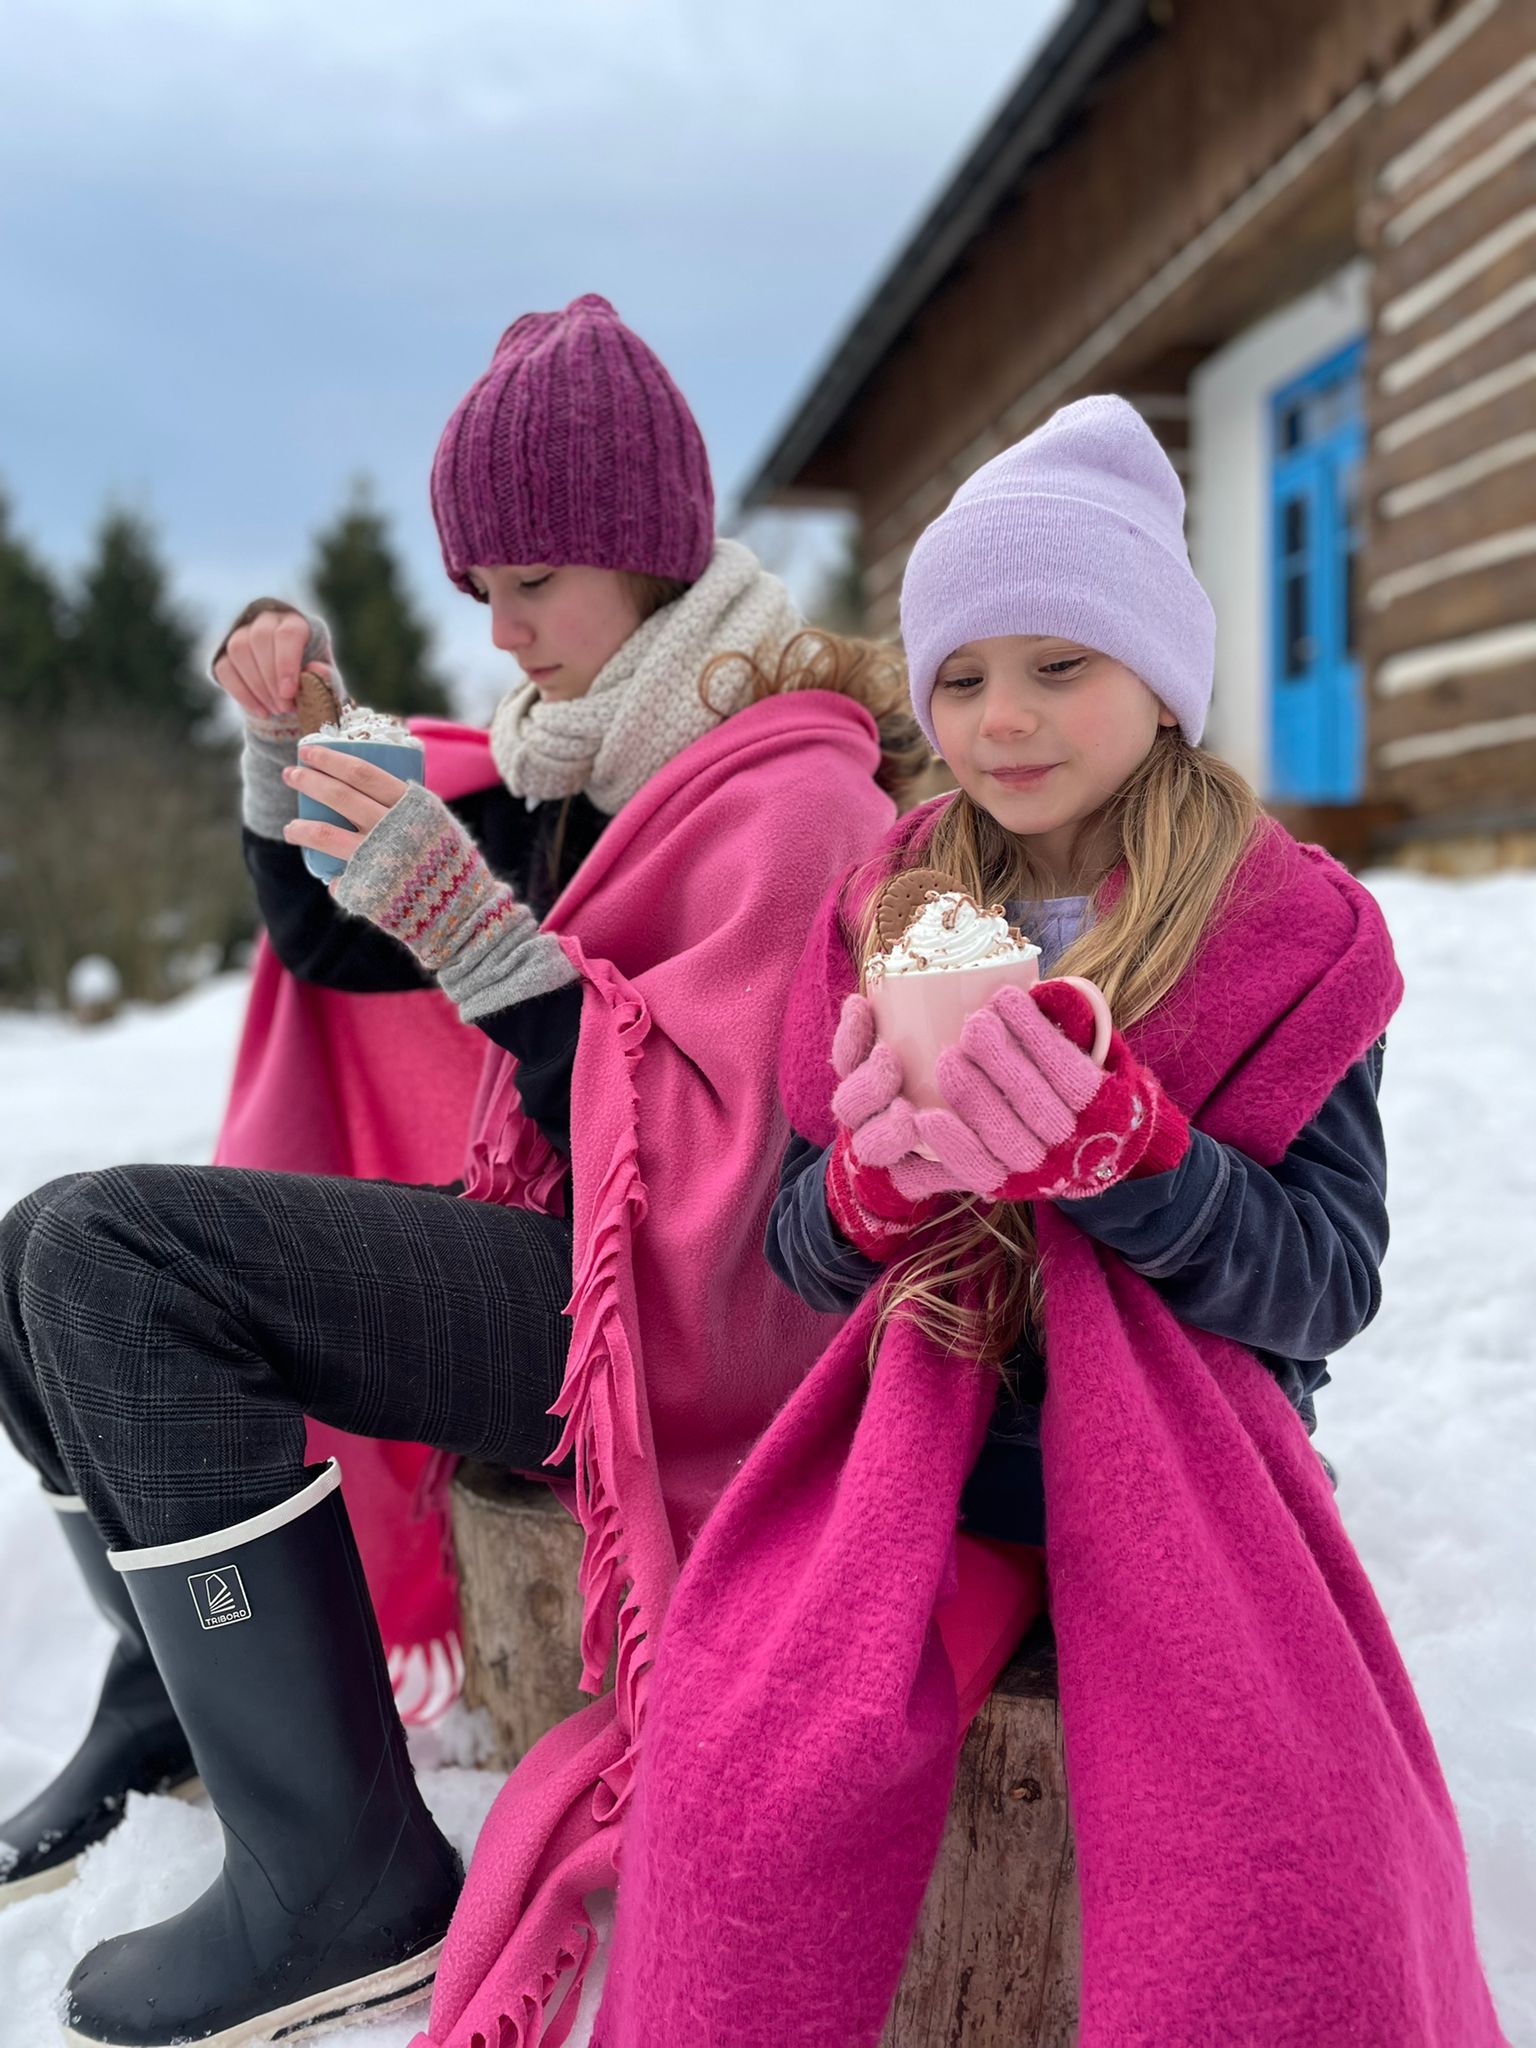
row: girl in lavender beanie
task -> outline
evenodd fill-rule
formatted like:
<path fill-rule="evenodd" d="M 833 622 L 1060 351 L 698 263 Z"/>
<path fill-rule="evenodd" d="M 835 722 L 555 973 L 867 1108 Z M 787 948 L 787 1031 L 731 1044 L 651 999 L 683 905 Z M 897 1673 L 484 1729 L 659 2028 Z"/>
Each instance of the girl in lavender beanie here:
<path fill-rule="evenodd" d="M 1117 396 L 1093 396 L 1064 407 L 1028 437 L 993 459 L 959 488 L 946 511 L 921 534 L 907 566 L 900 602 L 915 714 L 936 747 L 930 709 L 936 672 L 946 656 L 965 641 L 1007 634 L 1053 635 L 1083 643 L 1132 669 L 1171 712 L 1192 744 L 1201 737 L 1212 688 L 1215 624 L 1211 605 L 1190 567 L 1183 531 L 1184 495 L 1171 463 L 1137 411 Z"/>
<path fill-rule="evenodd" d="M 913 549 L 901 598 L 913 708 L 958 786 L 912 812 L 829 892 L 801 964 L 780 1058 L 791 1129 L 766 1237 L 768 1260 L 805 1302 L 851 1316 L 717 1506 L 678 1588 L 650 1697 L 656 1740 L 643 1762 L 602 2017 L 601 2046 L 875 2042 L 896 1991 L 942 1835 L 961 1730 L 1042 1608 L 1054 1619 L 1082 1903 L 1081 2016 L 1084 2042 L 1272 2040 L 1280 1982 L 1291 2039 L 1496 2041 L 1449 1798 L 1386 1628 L 1336 1515 L 1327 1465 L 1307 1449 L 1326 1357 L 1374 1314 L 1387 1232 L 1380 1043 L 1402 989 L 1380 907 L 1318 847 L 1297 847 L 1235 769 L 1199 743 L 1212 685 L 1213 612 L 1189 567 L 1175 473 L 1130 405 L 1100 396 L 1069 406 L 966 483 Z M 721 1854 L 710 1816 L 751 1811 L 752 1854 Z M 1311 1763 L 1344 1741 L 1351 1756 L 1325 1783 Z M 827 1927 L 858 1926 L 827 1970 Z M 1156 1817 L 1126 1788 L 1157 1783 Z M 1274 1880 L 1284 1917 L 1255 1903 Z"/>

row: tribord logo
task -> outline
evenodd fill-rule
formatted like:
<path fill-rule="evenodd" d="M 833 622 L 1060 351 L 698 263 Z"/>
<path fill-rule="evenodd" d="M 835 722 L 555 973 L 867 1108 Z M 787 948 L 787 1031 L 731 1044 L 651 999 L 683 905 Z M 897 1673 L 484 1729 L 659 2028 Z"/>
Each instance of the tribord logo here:
<path fill-rule="evenodd" d="M 207 1631 L 251 1619 L 251 1611 L 238 1568 L 231 1563 L 208 1572 L 189 1576 L 188 1582 L 202 1627 Z"/>

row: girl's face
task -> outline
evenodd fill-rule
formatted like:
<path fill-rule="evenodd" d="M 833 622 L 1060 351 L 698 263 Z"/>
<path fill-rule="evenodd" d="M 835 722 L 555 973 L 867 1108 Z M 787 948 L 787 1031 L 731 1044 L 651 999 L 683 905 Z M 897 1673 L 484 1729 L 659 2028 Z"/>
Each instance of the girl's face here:
<path fill-rule="evenodd" d="M 999 636 L 969 642 L 946 659 L 938 671 L 930 712 L 942 754 L 962 788 L 1004 828 L 1032 842 L 1032 850 L 1064 880 L 1083 879 L 1070 874 L 1083 829 L 1150 751 L 1159 727 L 1175 725 L 1176 719 L 1132 669 L 1076 642 L 1041 636 Z"/>
<path fill-rule="evenodd" d="M 491 637 L 496 647 L 513 655 L 544 701 L 563 701 L 583 697 L 605 664 L 641 623 L 640 608 L 629 581 L 620 571 L 578 565 L 560 566 L 472 566 L 467 577 L 477 595 L 491 607 Z"/>

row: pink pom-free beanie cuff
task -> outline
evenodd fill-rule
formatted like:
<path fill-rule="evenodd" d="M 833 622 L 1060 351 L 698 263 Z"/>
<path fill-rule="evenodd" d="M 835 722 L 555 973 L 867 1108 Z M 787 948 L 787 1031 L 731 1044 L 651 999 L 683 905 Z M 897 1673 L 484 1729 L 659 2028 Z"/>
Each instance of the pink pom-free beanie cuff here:
<path fill-rule="evenodd" d="M 1006 635 L 1060 636 L 1092 648 L 1130 667 L 1174 714 L 1187 739 L 1199 742 L 1213 687 L 1215 614 L 1190 565 L 1183 535 L 1184 493 L 1165 454 L 1134 408 L 1116 397 L 1079 400 L 978 471 L 920 536 L 906 568 L 901 597 L 901 621 L 915 717 L 937 751 L 930 706 L 937 670 L 953 651 L 973 640 Z"/>

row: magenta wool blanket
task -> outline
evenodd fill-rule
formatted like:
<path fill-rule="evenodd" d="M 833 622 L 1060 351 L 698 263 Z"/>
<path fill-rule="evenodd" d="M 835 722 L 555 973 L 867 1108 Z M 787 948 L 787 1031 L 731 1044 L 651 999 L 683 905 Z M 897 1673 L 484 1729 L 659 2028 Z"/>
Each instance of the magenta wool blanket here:
<path fill-rule="evenodd" d="M 834 876 L 875 848 L 894 813 L 873 779 L 879 755 L 873 720 L 847 698 L 809 690 L 769 698 L 737 713 L 670 762 L 618 813 L 544 923 L 560 935 L 586 983 L 572 1095 L 573 1336 L 558 1409 L 568 1425 L 554 1459 L 576 1452 L 576 1508 L 584 1527 L 585 1687 L 596 1692 L 613 1655 L 615 1687 L 545 1737 L 514 1772 L 484 1825 L 438 1975 L 429 2039 L 445 2048 L 528 2048 L 567 2040 L 595 1937 L 585 1897 L 614 1885 L 659 1628 L 683 1557 L 749 1448 L 822 1351 L 835 1324 L 801 1305 L 769 1272 L 761 1247 L 788 1128 L 775 1083 L 779 1029 L 805 932 Z M 517 1106 L 513 1062 L 499 1054 L 487 1068 L 466 1177 L 471 1197 L 549 1208 L 564 1168 Z"/>
<path fill-rule="evenodd" d="M 1314 1451 L 1271 1375 L 1242 1346 L 1179 1325 L 1153 1287 L 1046 1204 L 1037 1216 L 1045 1269 L 1047 1555 L 1083 1913 L 1081 2048 L 1491 2048 L 1501 2037 L 1476 1952 L 1459 1826 L 1408 1678 Z M 958 1496 L 994 1402 L 996 1380 L 896 1323 L 867 1374 L 872 1298 L 849 1321 L 767 1433 L 716 1510 L 676 1589 L 657 1666 L 596 2048 L 871 2048 L 879 2037 L 941 1836 L 957 1748 L 955 1686 L 931 1617 L 951 1578 Z M 1198 1127 L 1273 1164 L 1391 1017 L 1401 984 L 1376 903 L 1327 856 L 1264 826 L 1186 977 L 1128 1037 Z M 798 1130 L 830 1139 L 830 1031 L 854 970 L 830 899 L 808 945 L 785 1039 L 786 1106 Z"/>

